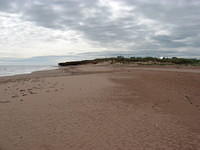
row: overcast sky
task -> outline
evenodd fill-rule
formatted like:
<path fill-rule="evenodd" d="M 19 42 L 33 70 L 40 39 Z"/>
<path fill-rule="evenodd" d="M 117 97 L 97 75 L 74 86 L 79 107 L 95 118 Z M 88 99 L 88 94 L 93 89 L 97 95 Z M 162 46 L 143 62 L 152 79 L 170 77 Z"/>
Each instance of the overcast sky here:
<path fill-rule="evenodd" d="M 36 56 L 59 55 L 73 55 L 78 53 L 95 52 L 100 52 L 113 51 L 123 53 L 129 52 L 133 54 L 148 56 L 173 56 L 196 57 L 200 57 L 200 0 L 97 0 L 22 0 L 0 0 L 0 58 L 5 57 L 12 57 L 23 58 Z"/>

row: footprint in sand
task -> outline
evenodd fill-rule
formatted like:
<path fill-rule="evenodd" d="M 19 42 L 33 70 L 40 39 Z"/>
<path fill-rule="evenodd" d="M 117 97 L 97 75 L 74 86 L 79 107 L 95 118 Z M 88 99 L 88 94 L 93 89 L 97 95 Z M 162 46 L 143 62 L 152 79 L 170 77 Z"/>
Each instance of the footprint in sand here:
<path fill-rule="evenodd" d="M 38 94 L 36 92 L 30 91 L 28 92 L 31 94 Z"/>
<path fill-rule="evenodd" d="M 0 104 L 5 103 L 10 103 L 10 101 L 8 100 L 0 100 Z"/>
<path fill-rule="evenodd" d="M 196 107 L 200 112 L 200 105 L 196 105 Z"/>
<path fill-rule="evenodd" d="M 25 92 L 25 90 L 23 89 L 21 89 L 20 92 Z"/>
<path fill-rule="evenodd" d="M 20 96 L 17 95 L 13 95 L 12 98 L 16 98 Z"/>
<path fill-rule="evenodd" d="M 193 104 L 190 98 L 188 98 L 190 97 L 186 95 L 185 97 L 187 101 L 191 104 Z"/>
<path fill-rule="evenodd" d="M 40 89 L 40 87 L 33 87 L 33 89 Z"/>
<path fill-rule="evenodd" d="M 29 94 L 23 93 L 22 96 L 27 96 Z"/>

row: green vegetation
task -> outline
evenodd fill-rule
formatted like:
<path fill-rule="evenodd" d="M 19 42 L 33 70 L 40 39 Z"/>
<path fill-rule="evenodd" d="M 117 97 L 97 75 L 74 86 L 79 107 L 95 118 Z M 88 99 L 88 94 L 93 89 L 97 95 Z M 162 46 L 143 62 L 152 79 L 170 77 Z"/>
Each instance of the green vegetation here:
<path fill-rule="evenodd" d="M 91 60 L 74 61 L 61 63 L 57 64 L 60 66 L 67 66 L 76 65 L 91 64 L 95 64 L 105 62 L 110 62 L 112 64 L 118 63 L 127 64 L 133 64 L 150 65 L 172 65 L 176 64 L 183 65 L 200 65 L 200 60 L 198 59 L 194 59 L 180 58 L 174 57 L 170 58 L 166 58 L 148 57 L 131 57 L 129 58 L 121 56 L 117 56 L 119 57 L 102 58 Z"/>

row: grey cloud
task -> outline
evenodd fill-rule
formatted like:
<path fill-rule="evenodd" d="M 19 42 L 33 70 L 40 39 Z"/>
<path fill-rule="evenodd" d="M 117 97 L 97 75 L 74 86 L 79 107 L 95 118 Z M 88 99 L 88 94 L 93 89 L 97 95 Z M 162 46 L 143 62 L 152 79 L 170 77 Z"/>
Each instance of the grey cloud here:
<path fill-rule="evenodd" d="M 173 41 L 173 37 L 169 36 L 156 36 L 155 35 L 154 40 L 158 41 L 156 42 L 158 43 L 162 46 L 166 47 L 167 48 L 176 48 L 183 47 L 187 46 L 186 43 L 181 42 L 177 41 Z"/>
<path fill-rule="evenodd" d="M 5 11 L 8 12 L 12 10 L 14 8 L 11 8 L 11 2 L 13 1 L 9 0 L 4 1 L 6 0 L 0 0 L 0 9 L 1 11 Z"/>
<path fill-rule="evenodd" d="M 153 39 L 155 39 L 162 44 L 163 47 L 176 47 L 195 46 L 196 44 L 195 39 L 199 39 L 198 38 L 200 31 L 200 20 L 199 16 L 200 12 L 200 2 L 198 1 L 193 0 L 189 1 L 185 0 L 168 1 L 164 0 L 160 1 L 155 1 L 155 0 L 151 3 L 145 3 L 140 1 L 135 2 L 131 1 L 128 2 L 137 5 L 137 10 L 147 17 L 158 21 L 171 27 L 171 33 L 168 38 L 158 37 L 153 36 Z M 186 38 L 190 38 L 194 39 L 193 44 L 191 42 L 190 44 L 177 42 L 172 41 L 176 39 L 183 40 Z"/>
<path fill-rule="evenodd" d="M 186 48 L 200 48 L 199 40 L 200 20 L 199 16 L 200 12 L 200 2 L 195 0 L 187 1 L 189 0 L 177 0 L 173 1 L 165 0 L 126 0 L 122 1 L 118 0 L 118 2 L 122 2 L 135 9 L 127 10 L 128 14 L 116 19 L 112 19 L 112 12 L 109 7 L 101 5 L 100 6 L 98 1 L 90 0 L 47 0 L 37 0 L 29 1 L 17 0 L 13 1 L 9 0 L 0 0 L 0 11 L 4 11 L 14 13 L 22 13 L 22 19 L 30 21 L 39 26 L 53 29 L 66 30 L 74 30 L 82 33 L 86 39 L 99 44 L 103 47 L 108 47 L 115 48 L 117 44 L 123 45 L 128 49 L 137 49 L 142 52 L 142 49 L 149 49 L 148 53 L 154 53 L 158 52 L 161 53 L 159 49 L 174 49 L 171 51 L 163 51 L 164 54 L 171 53 L 175 54 L 179 51 L 175 49 Z M 141 15 L 146 19 L 150 19 L 156 23 L 151 25 L 150 23 L 138 24 Z M 157 25 L 161 25 L 164 30 L 170 31 L 168 35 L 156 35 L 155 32 L 161 30 Z M 186 53 L 189 55 L 192 53 Z"/>

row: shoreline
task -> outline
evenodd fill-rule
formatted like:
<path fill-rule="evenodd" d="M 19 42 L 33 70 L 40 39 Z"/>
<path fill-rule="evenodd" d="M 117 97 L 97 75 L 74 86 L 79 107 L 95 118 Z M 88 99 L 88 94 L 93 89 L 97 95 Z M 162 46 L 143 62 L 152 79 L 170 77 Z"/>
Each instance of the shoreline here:
<path fill-rule="evenodd" d="M 92 149 L 101 150 L 102 148 L 111 150 L 117 149 L 145 149 L 148 144 L 148 149 L 178 149 L 182 150 L 191 149 L 198 149 L 200 141 L 200 97 L 199 93 L 200 85 L 200 76 L 199 72 L 200 68 L 192 69 L 166 67 L 164 71 L 158 67 L 144 67 L 140 66 L 99 64 L 93 65 L 86 65 L 66 67 L 48 71 L 41 71 L 26 75 L 20 75 L 9 77 L 0 77 L 0 113 L 1 117 L 0 126 L 0 149 L 5 150 L 9 149 L 16 150 L 26 150 L 61 149 L 59 150 L 69 149 L 74 150 L 81 149 L 85 150 Z M 197 72 L 190 72 L 195 69 Z"/>
<path fill-rule="evenodd" d="M 98 65 L 89 64 L 85 65 L 69 66 L 53 66 L 54 68 L 35 71 L 33 71 L 29 73 L 23 73 L 10 75 L 0 76 L 0 80 L 2 78 L 10 78 L 15 77 L 13 78 L 19 77 L 30 76 L 34 75 L 38 76 L 43 75 L 47 75 L 47 73 L 56 73 L 58 76 L 60 72 L 61 74 L 59 75 L 69 75 L 61 73 L 63 72 L 67 73 L 65 72 L 69 71 L 68 73 L 72 74 L 73 67 L 74 68 L 81 68 L 85 66 L 102 66 L 100 65 L 106 66 L 121 67 L 135 69 L 139 69 L 153 71 L 167 71 L 187 72 L 196 73 L 200 73 L 200 66 L 196 66 L 178 65 L 163 65 L 165 66 L 157 65 L 140 65 L 128 64 L 130 65 L 124 64 L 113 64 L 115 65 L 109 64 L 105 64 L 101 63 Z"/>
<path fill-rule="evenodd" d="M 33 68 L 28 71 L 26 71 L 22 70 L 20 74 L 20 71 L 18 71 L 14 73 L 7 73 L 3 75 L 2 73 L 0 76 L 1 77 L 8 77 L 20 75 L 24 75 L 31 74 L 35 72 L 42 71 L 46 71 L 53 70 L 59 68 L 59 66 L 45 66 L 31 65 L 30 66 L 28 65 L 19 65 L 15 66 L 15 65 L 11 67 L 21 67 L 23 68 L 25 66 L 26 68 L 31 67 L 40 67 L 42 68 L 33 69 Z M 2 65 L 5 67 L 7 67 L 7 65 Z M 0 68 L 2 66 L 1 64 Z M 11 66 L 10 64 L 9 67 Z"/>

